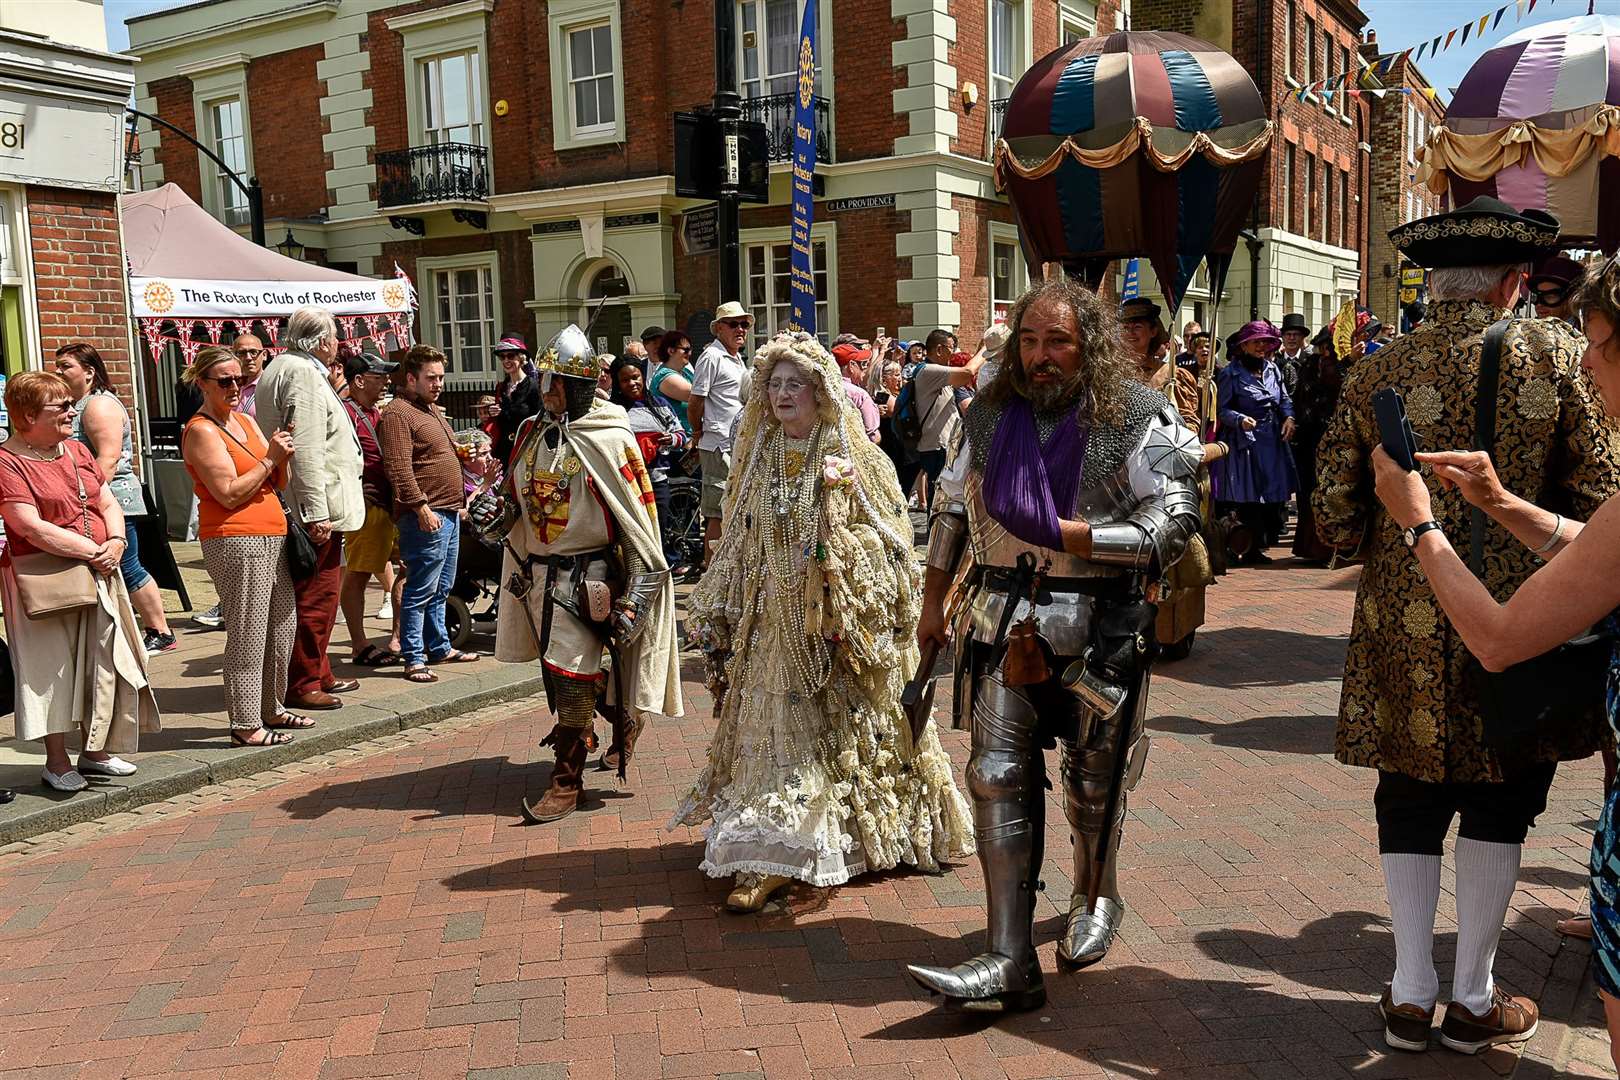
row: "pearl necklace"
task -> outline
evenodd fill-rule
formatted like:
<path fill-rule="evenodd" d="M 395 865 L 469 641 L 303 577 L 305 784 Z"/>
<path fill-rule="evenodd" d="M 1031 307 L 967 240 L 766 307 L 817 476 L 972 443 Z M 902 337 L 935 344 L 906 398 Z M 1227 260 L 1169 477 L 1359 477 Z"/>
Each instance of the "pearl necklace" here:
<path fill-rule="evenodd" d="M 66 451 L 65 444 L 61 442 L 56 444 L 56 454 L 49 457 L 45 456 L 44 452 L 18 435 L 17 440 L 18 444 L 27 449 L 30 455 L 38 460 L 48 462 L 60 460 Z"/>
<path fill-rule="evenodd" d="M 832 662 L 830 646 L 819 633 L 812 636 L 807 629 L 804 589 L 805 563 L 816 556 L 819 511 L 813 458 L 820 441 L 819 423 L 808 438 L 804 463 L 795 477 L 787 477 L 787 437 L 780 427 L 774 434 L 774 475 L 761 493 L 761 517 L 766 531 L 765 558 L 769 579 L 766 590 L 775 617 L 785 623 L 784 639 L 799 689 L 811 694 L 820 690 L 831 676 Z"/>

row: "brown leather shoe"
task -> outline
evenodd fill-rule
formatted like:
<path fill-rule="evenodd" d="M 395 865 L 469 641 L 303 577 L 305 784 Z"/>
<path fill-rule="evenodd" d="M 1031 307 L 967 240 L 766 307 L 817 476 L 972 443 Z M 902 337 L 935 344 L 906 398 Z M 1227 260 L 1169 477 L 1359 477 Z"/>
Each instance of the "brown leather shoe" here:
<path fill-rule="evenodd" d="M 1531 1038 L 1538 1028 L 1539 1012 L 1536 1002 L 1526 997 L 1509 995 L 1497 984 L 1493 990 L 1493 998 L 1490 1008 L 1482 1015 L 1475 1015 L 1455 1001 L 1448 1004 L 1440 1032 L 1440 1040 L 1448 1049 L 1467 1054 L 1477 1054 L 1495 1045 L 1519 1043 Z"/>
<path fill-rule="evenodd" d="M 1426 1010 L 1414 1004 L 1395 1004 L 1392 999 L 1390 987 L 1386 986 L 1379 1003 L 1380 1010 L 1385 1022 L 1385 1041 L 1388 1046 L 1401 1050 L 1418 1052 L 1428 1050 L 1434 1017 L 1433 1007 Z"/>
<path fill-rule="evenodd" d="M 302 694 L 293 694 L 286 697 L 285 704 L 288 709 L 297 711 L 310 710 L 333 710 L 343 707 L 342 700 L 323 690 L 315 690 Z"/>
<path fill-rule="evenodd" d="M 336 680 L 329 685 L 325 685 L 320 689 L 329 694 L 338 694 L 352 692 L 359 690 L 361 685 L 357 680 Z"/>
<path fill-rule="evenodd" d="M 583 785 L 582 774 L 590 750 L 589 741 L 585 736 L 585 729 L 568 728 L 557 726 L 547 739 L 556 747 L 556 761 L 548 788 L 539 802 L 532 804 L 526 799 L 520 805 L 522 815 L 529 824 L 545 824 L 562 819 L 576 810 Z"/>

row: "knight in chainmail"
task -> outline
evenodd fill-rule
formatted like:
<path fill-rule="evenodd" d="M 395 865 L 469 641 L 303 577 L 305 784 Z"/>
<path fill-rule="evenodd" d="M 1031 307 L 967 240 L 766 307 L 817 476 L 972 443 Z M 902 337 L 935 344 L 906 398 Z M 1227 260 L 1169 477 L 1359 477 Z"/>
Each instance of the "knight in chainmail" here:
<path fill-rule="evenodd" d="M 497 626 L 497 658 L 510 662 L 540 658 L 547 697 L 557 722 L 541 744 L 553 748 L 556 760 L 547 790 L 538 801 L 524 800 L 521 812 L 530 823 L 554 822 L 576 810 L 584 782 L 584 766 L 594 742 L 593 719 L 600 712 L 612 728 L 612 742 L 601 764 L 623 778 L 647 715 L 681 716 L 673 588 L 662 548 L 650 478 L 623 409 L 595 395 L 601 365 L 583 332 L 573 325 L 560 332 L 537 358 L 544 409 L 518 428 L 501 493 L 512 509 L 504 546 L 503 580 L 512 602 L 501 603 Z"/>
<path fill-rule="evenodd" d="M 1061 791 L 1073 841 L 1073 897 L 1058 955 L 1064 966 L 1080 968 L 1105 956 L 1124 914 L 1115 871 L 1127 793 L 1141 776 L 1149 748 L 1143 727 L 1153 636 L 1153 605 L 1144 601 L 1145 588 L 1180 557 L 1200 525 L 1196 475 L 1201 448 L 1165 397 L 1134 379 L 1112 308 L 1072 279 L 1056 278 L 1038 283 L 1012 306 L 1007 358 L 969 410 L 952 461 L 940 480 L 945 503 L 932 520 L 919 641 L 943 645 L 951 621 L 958 644 L 956 709 L 970 715 L 972 751 L 967 773 L 988 905 L 987 951 L 953 968 L 910 966 L 918 982 L 964 1009 L 994 1011 L 1038 1008 L 1046 998 L 1033 940 L 1034 907 L 1042 859 L 1046 749 L 1060 746 Z"/>

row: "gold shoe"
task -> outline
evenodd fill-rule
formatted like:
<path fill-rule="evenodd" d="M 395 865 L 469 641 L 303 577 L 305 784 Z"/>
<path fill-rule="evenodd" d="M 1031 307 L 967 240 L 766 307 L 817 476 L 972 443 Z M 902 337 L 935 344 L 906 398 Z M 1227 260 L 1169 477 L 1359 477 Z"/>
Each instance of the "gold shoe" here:
<path fill-rule="evenodd" d="M 751 883 L 741 881 L 728 896 L 726 902 L 727 909 L 734 913 L 752 913 L 761 910 L 772 895 L 790 883 L 793 879 L 784 876 L 774 875 L 750 876 Z"/>

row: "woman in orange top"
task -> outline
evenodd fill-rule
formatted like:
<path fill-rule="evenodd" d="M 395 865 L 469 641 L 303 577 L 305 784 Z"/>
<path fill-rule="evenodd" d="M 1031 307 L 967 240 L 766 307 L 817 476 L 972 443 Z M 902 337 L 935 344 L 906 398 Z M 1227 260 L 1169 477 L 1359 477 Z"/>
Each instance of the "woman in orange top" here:
<path fill-rule="evenodd" d="M 239 411 L 242 375 L 239 361 L 227 347 L 203 348 L 181 377 L 200 391 L 203 405 L 184 428 L 181 452 L 199 501 L 200 544 L 206 568 L 218 592 L 227 635 L 223 669 L 232 742 L 244 746 L 278 745 L 292 740 L 285 728 L 309 728 L 313 720 L 284 710 L 289 661 L 297 621 L 294 594 L 284 555 L 287 526 L 277 492 L 286 482 L 285 464 L 293 452 L 290 433 L 278 430 L 267 442 L 253 417 Z"/>

